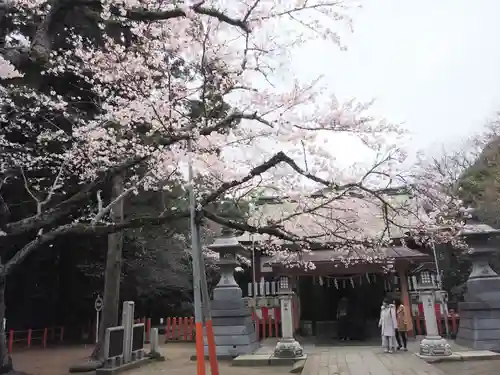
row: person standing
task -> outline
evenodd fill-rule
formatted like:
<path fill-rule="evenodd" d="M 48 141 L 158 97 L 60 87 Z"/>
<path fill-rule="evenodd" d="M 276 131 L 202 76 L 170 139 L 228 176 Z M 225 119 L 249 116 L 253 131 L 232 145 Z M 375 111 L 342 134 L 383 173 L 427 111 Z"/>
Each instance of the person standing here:
<path fill-rule="evenodd" d="M 397 327 L 396 332 L 396 338 L 398 346 L 397 350 L 401 350 L 407 351 L 407 334 L 408 328 L 407 314 L 404 306 L 399 299 L 395 299 Z"/>
<path fill-rule="evenodd" d="M 337 311 L 338 333 L 340 340 L 350 340 L 350 324 L 348 316 L 348 312 L 349 302 L 346 297 L 342 297 L 338 304 Z"/>
<path fill-rule="evenodd" d="M 397 328 L 396 311 L 395 306 L 389 298 L 385 298 L 381 310 L 379 326 L 381 330 L 382 341 L 383 339 L 384 352 L 389 353 L 393 353 L 395 350 L 395 337 Z"/>

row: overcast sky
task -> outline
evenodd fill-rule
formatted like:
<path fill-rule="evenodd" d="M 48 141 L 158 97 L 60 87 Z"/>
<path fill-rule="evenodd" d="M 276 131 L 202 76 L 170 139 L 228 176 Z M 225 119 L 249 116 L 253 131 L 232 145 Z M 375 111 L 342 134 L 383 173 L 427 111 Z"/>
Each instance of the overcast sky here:
<path fill-rule="evenodd" d="M 435 148 L 441 144 L 456 143 L 482 127 L 487 119 L 500 109 L 500 23 L 497 18 L 500 13 L 500 0 L 422 0 L 418 1 L 400 0 L 373 0 L 364 2 L 364 7 L 351 13 L 354 20 L 354 32 L 343 39 L 348 48 L 346 52 L 320 42 L 311 45 L 297 53 L 297 67 L 306 75 L 324 74 L 339 98 L 355 97 L 362 100 L 376 99 L 375 112 L 394 122 L 404 122 L 406 127 L 413 133 L 413 148 L 424 149 Z"/>

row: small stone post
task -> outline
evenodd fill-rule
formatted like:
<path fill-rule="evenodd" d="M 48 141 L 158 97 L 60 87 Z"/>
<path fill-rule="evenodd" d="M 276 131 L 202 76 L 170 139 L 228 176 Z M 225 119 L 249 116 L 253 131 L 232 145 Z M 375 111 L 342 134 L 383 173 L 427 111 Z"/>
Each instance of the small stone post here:
<path fill-rule="evenodd" d="M 421 282 L 419 286 L 420 292 L 420 300 L 423 305 L 426 329 L 426 337 L 421 341 L 419 354 L 426 357 L 430 356 L 434 357 L 445 356 L 450 356 L 452 353 L 451 348 L 446 339 L 440 336 L 437 323 L 437 318 L 435 308 L 435 287 L 428 273 L 421 273 Z"/>
<path fill-rule="evenodd" d="M 274 351 L 274 356 L 278 358 L 297 358 L 303 356 L 303 349 L 298 341 L 295 340 L 294 335 L 293 318 L 292 303 L 293 293 L 287 276 L 281 276 L 279 283 L 279 293 L 281 312 L 282 336 L 279 340 Z"/>
<path fill-rule="evenodd" d="M 159 345 L 158 328 L 152 328 L 150 334 L 150 349 L 152 354 L 158 354 L 159 352 Z"/>

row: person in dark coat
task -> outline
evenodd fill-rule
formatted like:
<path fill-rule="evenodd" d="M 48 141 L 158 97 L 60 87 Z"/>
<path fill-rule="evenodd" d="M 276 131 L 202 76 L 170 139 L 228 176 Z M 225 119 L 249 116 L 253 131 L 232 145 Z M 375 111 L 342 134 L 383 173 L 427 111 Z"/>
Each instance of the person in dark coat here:
<path fill-rule="evenodd" d="M 350 333 L 350 327 L 348 314 L 349 302 L 346 297 L 342 297 L 338 304 L 337 311 L 338 333 L 340 340 L 351 340 Z"/>

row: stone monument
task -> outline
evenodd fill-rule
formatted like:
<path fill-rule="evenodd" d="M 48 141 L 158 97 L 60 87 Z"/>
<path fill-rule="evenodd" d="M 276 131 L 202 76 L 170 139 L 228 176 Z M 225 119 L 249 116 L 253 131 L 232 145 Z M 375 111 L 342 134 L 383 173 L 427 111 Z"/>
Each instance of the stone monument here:
<path fill-rule="evenodd" d="M 467 290 L 464 297 L 464 302 L 459 304 L 460 323 L 456 340 L 457 344 L 479 350 L 491 350 L 500 351 L 500 276 L 490 267 L 489 260 L 492 254 L 498 251 L 500 231 L 489 226 L 478 222 L 473 218 L 464 226 L 463 236 L 469 248 L 467 252 L 472 261 L 472 270 L 467 282 Z"/>
<path fill-rule="evenodd" d="M 426 331 L 426 336 L 421 341 L 419 351 L 419 355 L 423 357 L 438 357 L 449 356 L 452 354 L 451 347 L 447 341 L 439 333 L 435 308 L 436 294 L 437 289 L 428 272 L 422 272 L 420 275 L 420 282 L 418 286 L 420 301 L 422 303 L 425 321 Z"/>
<path fill-rule="evenodd" d="M 292 304 L 293 293 L 287 276 L 281 276 L 279 283 L 279 293 L 281 312 L 282 336 L 279 340 L 274 351 L 274 357 L 279 358 L 286 358 L 294 360 L 299 359 L 304 357 L 303 349 L 299 342 L 294 337 L 293 317 Z"/>
<path fill-rule="evenodd" d="M 236 259 L 236 255 L 244 252 L 245 249 L 232 234 L 230 230 L 224 228 L 221 237 L 217 238 L 213 244 L 208 246 L 209 249 L 218 253 L 220 257 L 218 263 L 220 270 L 221 277 L 219 282 L 213 292 L 213 299 L 211 303 L 211 310 L 217 357 L 222 358 L 232 358 L 242 354 L 249 354 L 255 351 L 259 345 L 256 335 L 255 328 L 252 318 L 251 311 L 242 297 L 242 291 L 236 282 L 233 274 L 235 268 L 238 264 Z M 205 354 L 208 355 L 208 346 L 205 338 Z"/>

